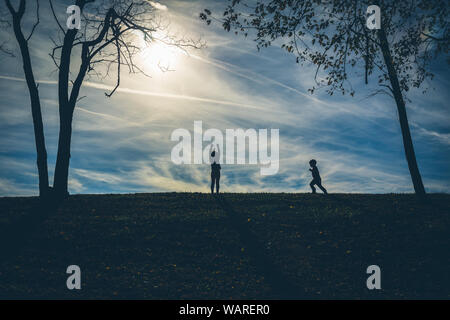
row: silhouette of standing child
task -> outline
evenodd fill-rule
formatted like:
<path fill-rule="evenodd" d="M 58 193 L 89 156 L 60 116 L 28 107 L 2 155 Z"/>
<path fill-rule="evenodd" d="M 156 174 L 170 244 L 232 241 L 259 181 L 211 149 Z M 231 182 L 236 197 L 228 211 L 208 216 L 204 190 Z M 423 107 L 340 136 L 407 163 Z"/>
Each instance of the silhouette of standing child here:
<path fill-rule="evenodd" d="M 220 173 L 221 167 L 219 163 L 220 155 L 220 150 L 218 144 L 217 147 L 217 153 L 213 148 L 213 144 L 211 144 L 210 151 L 211 174 L 211 192 L 213 195 L 214 191 L 214 184 L 216 187 L 216 191 L 217 195 L 219 193 L 219 189 Z"/>
<path fill-rule="evenodd" d="M 314 194 L 316 193 L 316 188 L 313 186 L 316 185 L 323 191 L 324 194 L 328 194 L 326 189 L 322 186 L 321 181 L 321 179 L 318 168 L 317 167 L 317 161 L 313 159 L 309 161 L 311 168 L 312 169 L 309 169 L 312 173 L 313 180 L 310 182 L 310 186 L 312 190 L 313 195 Z"/>

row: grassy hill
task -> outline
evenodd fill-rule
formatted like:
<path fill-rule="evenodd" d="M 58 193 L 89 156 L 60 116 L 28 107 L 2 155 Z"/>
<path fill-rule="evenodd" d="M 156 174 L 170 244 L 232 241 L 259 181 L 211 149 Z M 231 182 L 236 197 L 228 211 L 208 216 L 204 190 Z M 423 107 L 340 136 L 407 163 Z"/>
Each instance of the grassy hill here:
<path fill-rule="evenodd" d="M 219 197 L 196 193 L 159 193 L 119 195 L 75 195 L 66 200 L 56 212 L 41 220 L 37 219 L 37 198 L 0 198 L 0 226 L 3 236 L 1 245 L 4 253 L 11 249 L 0 261 L 0 298 L 51 298 L 212 299 L 259 299 L 298 298 L 321 299 L 450 298 L 450 283 L 448 271 L 450 264 L 450 195 L 433 194 L 427 204 L 418 202 L 413 195 L 393 195 L 338 194 L 329 196 L 305 194 L 224 194 Z M 82 289 L 70 291 L 66 287 L 66 267 L 73 264 L 79 265 L 82 273 Z M 381 267 L 381 290 L 368 290 L 366 286 L 366 267 L 374 264 Z"/>

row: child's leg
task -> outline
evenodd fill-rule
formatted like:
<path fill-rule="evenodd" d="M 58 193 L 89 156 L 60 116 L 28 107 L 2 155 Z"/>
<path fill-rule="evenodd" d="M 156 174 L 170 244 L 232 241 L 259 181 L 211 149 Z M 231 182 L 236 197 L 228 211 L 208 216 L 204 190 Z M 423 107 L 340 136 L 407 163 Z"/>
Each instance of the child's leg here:
<path fill-rule="evenodd" d="M 310 186 L 312 190 L 312 193 L 316 193 L 316 190 L 314 186 L 315 182 L 313 179 L 310 183 Z"/>
<path fill-rule="evenodd" d="M 212 174 L 211 176 L 211 192 L 213 195 L 214 191 L 215 178 Z"/>
<path fill-rule="evenodd" d="M 320 182 L 316 184 L 318 185 L 317 186 L 322 190 L 324 194 L 328 194 L 326 189 L 322 186 L 321 182 Z"/>
<path fill-rule="evenodd" d="M 216 193 L 219 193 L 219 188 L 220 176 L 216 177 Z"/>

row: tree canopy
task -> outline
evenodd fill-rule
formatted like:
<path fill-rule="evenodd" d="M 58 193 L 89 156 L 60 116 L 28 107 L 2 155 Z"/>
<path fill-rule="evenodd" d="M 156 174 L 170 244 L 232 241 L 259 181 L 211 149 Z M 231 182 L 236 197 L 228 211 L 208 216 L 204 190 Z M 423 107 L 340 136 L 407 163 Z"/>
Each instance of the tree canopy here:
<path fill-rule="evenodd" d="M 332 94 L 336 91 L 344 93 L 348 92 L 353 95 L 355 91 L 350 82 L 349 67 L 362 67 L 365 71 L 366 83 L 371 74 L 376 74 L 377 82 L 383 87 L 380 91 L 392 93 L 392 88 L 382 53 L 379 49 L 381 44 L 374 29 L 370 31 L 366 25 L 366 11 L 369 5 L 378 4 L 381 9 L 381 23 L 389 43 L 392 58 L 399 80 L 401 91 L 406 92 L 413 87 L 420 87 L 426 78 L 434 77 L 429 67 L 431 62 L 441 53 L 448 54 L 450 39 L 450 28 L 448 20 L 448 2 L 443 0 L 407 0 L 403 1 L 383 0 L 378 1 L 356 0 L 286 0 L 258 1 L 230 0 L 221 18 L 217 18 L 207 8 L 199 16 L 209 24 L 213 20 L 220 21 L 224 29 L 253 38 L 258 49 L 277 44 L 289 52 L 295 54 L 297 63 L 310 62 L 316 66 L 316 85 L 309 90 L 313 92 L 319 87 L 327 86 L 327 93 Z"/>

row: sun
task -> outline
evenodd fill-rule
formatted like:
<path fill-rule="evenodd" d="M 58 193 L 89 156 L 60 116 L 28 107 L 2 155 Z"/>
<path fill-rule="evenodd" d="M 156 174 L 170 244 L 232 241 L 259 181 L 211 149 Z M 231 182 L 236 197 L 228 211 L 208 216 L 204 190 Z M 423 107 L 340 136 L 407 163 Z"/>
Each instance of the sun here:
<path fill-rule="evenodd" d="M 141 50 L 139 56 L 140 60 L 141 60 L 144 67 L 144 71 L 162 72 L 171 71 L 175 70 L 180 61 L 180 57 L 186 53 L 182 49 L 163 40 L 158 40 L 164 38 L 155 36 L 155 39 L 149 43 L 145 42 L 143 37 L 140 35 L 140 46 Z"/>

